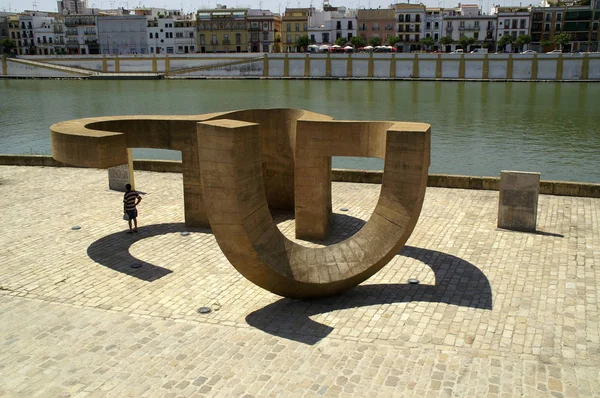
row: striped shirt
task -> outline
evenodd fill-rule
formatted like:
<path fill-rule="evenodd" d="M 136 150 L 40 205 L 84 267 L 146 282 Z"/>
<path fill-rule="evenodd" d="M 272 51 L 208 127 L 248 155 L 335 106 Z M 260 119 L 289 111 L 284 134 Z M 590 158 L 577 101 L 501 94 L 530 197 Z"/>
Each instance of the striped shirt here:
<path fill-rule="evenodd" d="M 133 191 L 127 191 L 124 195 L 124 199 L 123 201 L 125 205 L 125 210 L 127 211 L 131 211 L 136 209 L 136 200 L 139 196 L 138 192 L 131 190 Z"/>

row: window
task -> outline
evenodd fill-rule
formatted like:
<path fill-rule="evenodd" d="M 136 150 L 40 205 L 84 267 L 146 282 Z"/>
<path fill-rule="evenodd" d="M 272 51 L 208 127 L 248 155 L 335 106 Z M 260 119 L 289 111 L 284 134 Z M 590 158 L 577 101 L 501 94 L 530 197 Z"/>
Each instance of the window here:
<path fill-rule="evenodd" d="M 149 38 L 152 39 L 153 39 L 153 33 L 149 33 Z"/>
<path fill-rule="evenodd" d="M 431 29 L 431 24 L 430 22 L 426 22 L 426 29 L 429 30 Z M 428 35 L 427 37 L 429 37 Z"/>
<path fill-rule="evenodd" d="M 406 15 L 405 20 L 405 22 L 411 22 L 411 15 L 407 14 L 409 15 Z"/>
<path fill-rule="evenodd" d="M 348 33 L 347 36 L 347 40 L 350 41 L 350 40 L 353 36 L 352 37 L 352 33 Z"/>
<path fill-rule="evenodd" d="M 435 22 L 434 27 L 435 29 L 439 29 L 439 22 Z"/>
<path fill-rule="evenodd" d="M 200 34 L 199 39 L 200 37 L 200 43 L 201 45 L 205 45 L 205 36 L 204 34 Z"/>
<path fill-rule="evenodd" d="M 315 43 L 316 42 L 315 37 L 315 35 L 313 34 L 311 34 L 310 39 L 311 43 Z"/>
<path fill-rule="evenodd" d="M 300 31 L 300 25 L 301 24 L 297 23 L 295 25 L 295 30 L 296 32 Z"/>
<path fill-rule="evenodd" d="M 288 23 L 286 27 L 287 32 L 291 32 L 291 24 Z"/>
<path fill-rule="evenodd" d="M 342 37 L 342 36 L 341 32 L 336 32 L 336 40 L 341 37 Z"/>
<path fill-rule="evenodd" d="M 520 22 L 520 29 L 525 29 L 526 27 L 526 19 L 521 19 Z"/>
<path fill-rule="evenodd" d="M 218 35 L 214 34 L 212 36 L 212 44 L 215 45 L 217 44 L 217 36 Z"/>
<path fill-rule="evenodd" d="M 550 31 L 550 24 L 548 23 L 546 23 L 544 27 L 544 31 Z"/>
<path fill-rule="evenodd" d="M 336 24 L 336 28 L 337 30 L 341 30 L 342 29 L 341 26 L 341 21 L 337 21 Z"/>
<path fill-rule="evenodd" d="M 479 32 L 474 32 L 474 39 L 477 40 L 479 39 Z"/>
<path fill-rule="evenodd" d="M 558 22 L 555 26 L 555 30 L 556 32 L 560 32 L 561 30 L 561 24 L 559 23 Z"/>
<path fill-rule="evenodd" d="M 267 45 L 263 45 L 263 52 L 269 52 L 269 46 Z"/>
<path fill-rule="evenodd" d="M 436 33 L 434 35 L 434 40 L 437 42 L 439 39 L 439 35 L 440 34 Z"/>
<path fill-rule="evenodd" d="M 374 24 L 373 22 L 372 30 L 379 30 L 379 26 L 377 22 L 375 22 Z"/>
<path fill-rule="evenodd" d="M 175 37 L 178 38 L 183 38 L 183 32 L 176 32 Z"/>
<path fill-rule="evenodd" d="M 392 24 L 391 23 L 387 23 L 385 27 L 386 30 L 392 30 L 393 28 Z"/>
<path fill-rule="evenodd" d="M 240 33 L 236 33 L 236 44 L 241 44 L 241 35 Z"/>
<path fill-rule="evenodd" d="M 517 29 L 518 27 L 518 21 L 515 19 L 513 19 L 512 22 L 512 29 Z"/>
<path fill-rule="evenodd" d="M 364 30 L 362 31 L 366 30 L 366 24 L 364 23 L 362 23 L 360 27 L 360 30 Z"/>
<path fill-rule="evenodd" d="M 269 39 L 269 32 L 267 31 L 265 32 L 263 32 L 263 41 L 268 41 Z"/>
<path fill-rule="evenodd" d="M 306 31 L 307 31 L 307 23 L 304 23 L 303 26 L 303 30 Z"/>
<path fill-rule="evenodd" d="M 228 45 L 230 44 L 229 40 L 229 36 L 228 34 L 224 34 L 223 44 Z"/>
<path fill-rule="evenodd" d="M 168 54 L 172 54 L 174 53 L 173 49 L 174 51 L 173 47 L 167 47 L 166 51 Z"/>
<path fill-rule="evenodd" d="M 474 27 L 477 29 L 478 29 L 480 28 L 479 21 L 475 21 L 474 23 Z"/>
<path fill-rule="evenodd" d="M 556 19 L 557 21 L 561 21 L 562 19 L 562 15 L 561 13 L 557 13 L 556 15 Z"/>
<path fill-rule="evenodd" d="M 420 16 L 418 13 L 415 17 L 415 22 L 420 22 Z"/>
<path fill-rule="evenodd" d="M 323 33 L 322 35 L 323 39 L 323 43 L 328 43 L 330 42 L 329 37 L 329 33 Z"/>
<path fill-rule="evenodd" d="M 460 21 L 460 28 L 464 28 L 465 26 L 465 21 Z"/>
<path fill-rule="evenodd" d="M 505 29 L 509 29 L 510 27 L 510 21 L 509 19 L 505 19 L 504 22 L 504 27 Z"/>
<path fill-rule="evenodd" d="M 351 30 L 353 29 L 353 26 L 352 21 L 348 21 L 347 26 L 349 27 L 346 29 Z"/>
<path fill-rule="evenodd" d="M 178 51 L 179 53 L 183 52 L 183 46 L 178 46 Z"/>
<path fill-rule="evenodd" d="M 404 22 L 404 16 L 401 14 L 399 14 L 398 18 L 398 22 Z"/>

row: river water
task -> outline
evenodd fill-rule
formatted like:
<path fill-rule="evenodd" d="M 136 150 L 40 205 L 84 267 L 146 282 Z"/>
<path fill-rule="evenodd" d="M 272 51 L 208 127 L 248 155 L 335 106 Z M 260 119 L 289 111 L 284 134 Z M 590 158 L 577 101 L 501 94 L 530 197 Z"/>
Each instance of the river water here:
<path fill-rule="evenodd" d="M 132 114 L 197 114 L 247 108 L 289 107 L 309 110 L 330 115 L 336 119 L 414 121 L 430 123 L 432 127 L 431 173 L 488 176 L 498 176 L 501 170 L 540 171 L 544 180 L 556 180 L 600 182 L 600 83 L 524 83 L 359 81 L 273 80 L 176 80 L 142 81 L 4 80 L 0 84 L 0 154 L 51 154 L 49 126 L 56 122 L 85 117 Z M 381 169 L 384 163 L 378 159 L 335 158 L 332 166 L 340 168 Z M 142 149 L 133 151 L 135 158 L 180 159 L 179 152 Z"/>

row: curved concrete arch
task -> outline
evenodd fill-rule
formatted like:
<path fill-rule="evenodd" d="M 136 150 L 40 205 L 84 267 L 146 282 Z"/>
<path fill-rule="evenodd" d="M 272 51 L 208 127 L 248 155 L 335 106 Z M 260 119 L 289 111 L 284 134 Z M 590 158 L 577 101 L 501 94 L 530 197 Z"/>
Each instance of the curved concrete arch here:
<path fill-rule="evenodd" d="M 209 228 L 208 218 L 205 209 L 201 184 L 201 172 L 198 160 L 198 144 L 196 124 L 201 121 L 229 118 L 260 124 L 262 164 L 268 203 L 272 208 L 293 210 L 294 206 L 294 159 L 297 121 L 306 118 L 313 120 L 331 120 L 330 116 L 294 109 L 252 109 L 196 115 L 154 115 L 118 116 L 87 118 L 67 121 L 54 124 L 50 127 L 53 155 L 56 160 L 66 163 L 83 167 L 106 168 L 126 164 L 128 160 L 127 148 L 151 148 L 177 150 L 182 152 L 185 223 L 189 226 Z"/>
<path fill-rule="evenodd" d="M 291 241 L 284 236 L 273 222 L 267 203 L 262 176 L 259 125 L 252 123 L 223 119 L 198 123 L 200 166 L 202 170 L 202 185 L 211 227 L 219 245 L 232 265 L 250 281 L 278 295 L 293 298 L 308 298 L 332 295 L 357 285 L 377 272 L 397 254 L 413 231 L 420 213 L 426 188 L 430 155 L 430 125 L 421 123 L 329 121 L 304 119 L 298 122 L 296 134 L 296 221 L 310 224 L 312 214 L 319 220 L 323 214 L 304 204 L 319 203 L 331 213 L 331 202 L 325 201 L 331 155 L 352 156 L 376 156 L 385 158 L 384 172 L 380 198 L 370 219 L 354 236 L 340 243 L 322 248 L 308 248 Z M 298 199 L 302 197 L 310 198 L 304 202 Z"/>

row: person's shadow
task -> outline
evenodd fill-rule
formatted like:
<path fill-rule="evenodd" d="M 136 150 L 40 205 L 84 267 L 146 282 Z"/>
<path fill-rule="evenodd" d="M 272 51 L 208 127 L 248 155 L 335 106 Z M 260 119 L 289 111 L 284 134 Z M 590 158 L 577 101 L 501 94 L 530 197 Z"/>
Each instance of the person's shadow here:
<path fill-rule="evenodd" d="M 405 246 L 400 255 L 421 261 L 430 267 L 435 274 L 436 285 L 407 284 L 409 283 L 361 285 L 333 297 L 301 301 L 283 298 L 249 314 L 246 318 L 247 324 L 270 334 L 311 345 L 316 343 L 334 331 L 332 327 L 313 321 L 310 317 L 314 315 L 344 309 L 383 304 L 400 303 L 414 301 L 445 303 L 487 310 L 492 310 L 492 292 L 490 284 L 485 275 L 471 263 L 449 254 L 417 247 Z"/>

